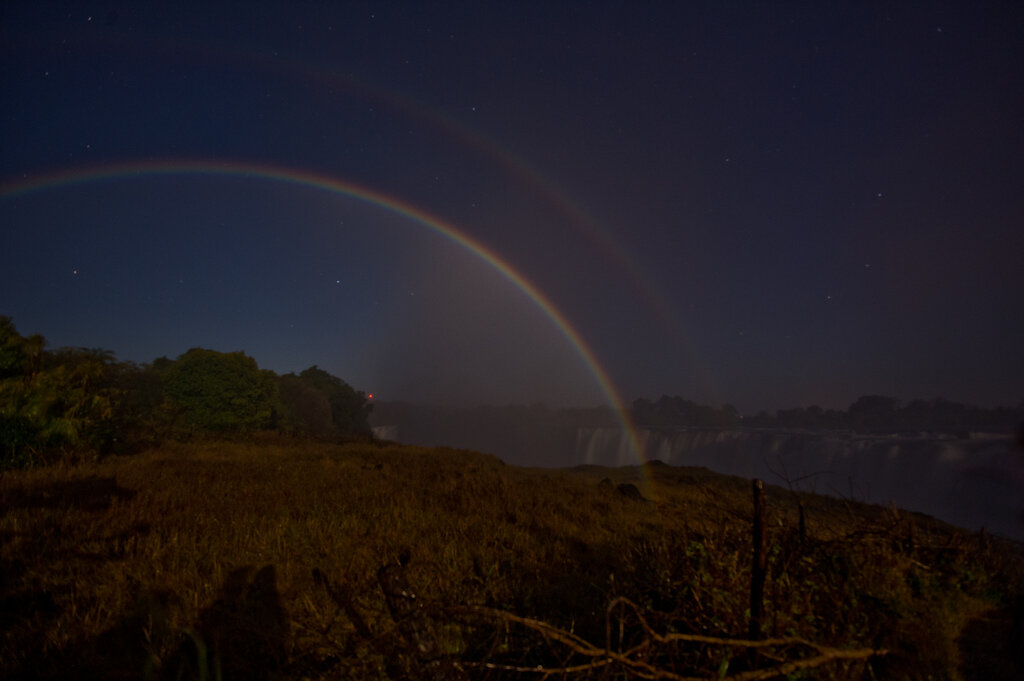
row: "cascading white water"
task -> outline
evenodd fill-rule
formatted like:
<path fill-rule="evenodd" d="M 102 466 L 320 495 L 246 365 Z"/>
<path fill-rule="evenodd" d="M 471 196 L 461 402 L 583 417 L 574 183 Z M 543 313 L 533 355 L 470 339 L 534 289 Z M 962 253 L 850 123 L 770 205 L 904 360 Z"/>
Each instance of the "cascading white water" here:
<path fill-rule="evenodd" d="M 952 523 L 976 530 L 985 525 L 989 531 L 1024 539 L 1024 453 L 1017 450 L 1008 436 L 972 437 L 858 435 L 848 432 L 806 431 L 761 429 L 649 428 L 637 431 L 637 441 L 647 460 L 656 459 L 673 465 L 702 466 L 721 473 L 761 479 L 783 485 L 792 480 L 798 489 L 840 496 L 928 513 Z M 578 428 L 571 425 L 522 422 L 520 415 L 481 426 L 473 412 L 436 412 L 414 413 L 375 428 L 376 437 L 427 446 L 440 445 L 477 450 L 497 455 L 511 464 L 553 467 L 587 464 L 613 467 L 637 464 L 629 439 L 621 428 L 611 426 Z"/>

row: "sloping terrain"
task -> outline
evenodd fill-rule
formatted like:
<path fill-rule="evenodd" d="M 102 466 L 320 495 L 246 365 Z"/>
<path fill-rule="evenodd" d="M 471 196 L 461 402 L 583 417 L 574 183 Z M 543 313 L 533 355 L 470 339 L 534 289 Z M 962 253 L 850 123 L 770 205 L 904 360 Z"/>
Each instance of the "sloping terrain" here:
<path fill-rule="evenodd" d="M 813 678 L 976 678 L 960 673 L 975 663 L 961 658 L 960 632 L 974 616 L 1012 603 L 1021 592 L 1021 546 L 994 537 L 968 534 L 922 515 L 768 487 L 765 520 L 767 572 L 760 644 L 749 639 L 753 509 L 750 480 L 669 466 L 556 470 L 522 469 L 474 452 L 385 445 L 335 445 L 283 442 L 181 444 L 90 464 L 3 473 L 0 484 L 0 677 L 13 678 L 535 678 L 538 667 L 559 678 L 687 677 L 766 678 L 771 670 Z"/>

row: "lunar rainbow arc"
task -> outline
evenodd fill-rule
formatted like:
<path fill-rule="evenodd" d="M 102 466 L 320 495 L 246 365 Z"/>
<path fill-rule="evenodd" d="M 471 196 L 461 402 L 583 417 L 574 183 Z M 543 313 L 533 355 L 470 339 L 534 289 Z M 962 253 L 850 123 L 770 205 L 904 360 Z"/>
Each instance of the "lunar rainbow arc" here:
<path fill-rule="evenodd" d="M 296 185 L 356 199 L 401 216 L 430 229 L 473 253 L 511 282 L 540 308 L 576 350 L 615 411 L 628 439 L 628 443 L 637 462 L 643 464 L 643 448 L 624 404 L 608 374 L 598 360 L 594 352 L 554 303 L 510 264 L 481 242 L 450 224 L 402 200 L 339 178 L 281 166 L 216 161 L 165 160 L 145 162 L 132 162 L 73 168 L 0 184 L 0 200 L 40 191 L 101 180 L 120 180 L 163 175 L 203 175 L 247 178 Z"/>

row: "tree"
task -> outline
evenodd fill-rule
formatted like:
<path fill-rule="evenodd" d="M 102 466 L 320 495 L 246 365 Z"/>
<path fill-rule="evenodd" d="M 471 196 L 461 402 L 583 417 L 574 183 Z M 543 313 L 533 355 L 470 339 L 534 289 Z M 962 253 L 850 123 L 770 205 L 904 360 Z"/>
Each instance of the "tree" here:
<path fill-rule="evenodd" d="M 51 353 L 45 350 L 46 340 L 38 334 L 26 338 L 19 335 L 8 317 L 0 317 L 0 450 L 5 465 L 22 465 L 43 452 L 57 450 L 65 451 L 91 448 L 100 452 L 113 435 L 112 420 L 120 392 L 110 379 L 114 353 L 101 349 L 63 348 Z"/>
<path fill-rule="evenodd" d="M 278 377 L 278 385 L 282 401 L 286 409 L 286 421 L 283 425 L 298 432 L 320 437 L 328 436 L 333 429 L 332 407 L 325 393 L 301 378 L 292 374 Z"/>
<path fill-rule="evenodd" d="M 334 427 L 340 434 L 369 434 L 371 431 L 368 420 L 372 407 L 368 402 L 364 393 L 355 390 L 341 379 L 330 374 L 315 365 L 299 373 L 299 378 L 326 395 L 331 408 L 331 419 Z"/>
<path fill-rule="evenodd" d="M 26 340 L 17 331 L 11 318 L 4 316 L 0 316 L 0 381 L 10 378 L 20 378 L 25 374 L 28 367 L 28 354 L 26 350 Z"/>
<path fill-rule="evenodd" d="M 778 426 L 786 428 L 793 428 L 802 426 L 804 424 L 805 412 L 803 408 L 799 407 L 788 409 L 779 409 L 776 413 L 775 421 Z"/>
<path fill-rule="evenodd" d="M 162 372 L 164 391 L 168 399 L 181 410 L 187 424 L 196 429 L 214 432 L 245 432 L 273 427 L 282 409 L 274 374 L 260 370 L 255 360 L 241 352 L 225 353 L 194 347 L 182 355 Z"/>
<path fill-rule="evenodd" d="M 736 407 L 730 403 L 725 403 L 720 409 L 720 419 L 723 427 L 733 427 L 739 424 L 742 418 L 737 407 Z"/>
<path fill-rule="evenodd" d="M 636 424 L 651 425 L 654 420 L 654 405 L 649 399 L 643 398 L 636 398 L 632 404 L 632 418 Z"/>
<path fill-rule="evenodd" d="M 804 414 L 804 426 L 811 428 L 821 428 L 824 424 L 824 410 L 819 405 L 813 405 L 806 408 Z"/>
<path fill-rule="evenodd" d="M 899 399 L 878 395 L 868 395 L 859 397 L 849 408 L 848 413 L 851 425 L 856 428 L 874 428 L 889 427 L 893 425 L 894 417 L 899 406 Z"/>
<path fill-rule="evenodd" d="M 157 445 L 172 432 L 176 419 L 180 420 L 181 414 L 180 408 L 165 398 L 161 372 L 152 365 L 141 365 L 130 362 L 120 362 L 111 367 L 110 380 L 120 393 L 111 424 L 113 435 L 108 447 L 113 452 L 126 453 Z M 174 363 L 164 357 L 163 369 L 168 368 Z"/>
<path fill-rule="evenodd" d="M 73 446 L 87 446 L 102 451 L 107 449 L 110 442 L 116 436 L 112 427 L 113 416 L 122 393 L 112 381 L 112 371 L 115 364 L 113 352 L 108 350 L 80 348 L 62 348 L 45 358 L 44 369 L 31 379 L 34 391 L 47 405 L 48 423 L 43 430 L 57 434 L 64 443 Z"/>

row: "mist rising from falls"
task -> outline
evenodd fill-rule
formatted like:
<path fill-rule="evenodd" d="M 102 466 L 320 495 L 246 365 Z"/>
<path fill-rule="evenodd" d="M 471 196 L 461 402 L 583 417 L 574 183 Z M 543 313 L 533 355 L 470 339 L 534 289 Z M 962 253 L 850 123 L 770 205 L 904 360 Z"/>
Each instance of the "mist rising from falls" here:
<path fill-rule="evenodd" d="M 760 479 L 785 487 L 790 481 L 795 489 L 919 511 L 975 531 L 985 526 L 989 531 L 1024 540 L 1024 456 L 1007 433 L 990 437 L 938 435 L 870 435 L 844 431 L 720 428 L 652 427 L 638 429 L 637 440 L 647 460 L 659 460 L 675 466 L 701 466 L 720 473 Z M 566 468 L 585 464 L 614 467 L 638 464 L 625 432 L 599 413 L 576 414 L 564 418 L 542 408 L 520 407 L 459 409 L 392 404 L 375 411 L 374 433 L 380 438 L 418 445 L 464 448 L 494 454 L 512 465 Z"/>
<path fill-rule="evenodd" d="M 704 466 L 716 472 L 763 480 L 804 491 L 822 493 L 923 512 L 973 531 L 985 527 L 990 531 L 1024 540 L 1024 453 L 1017 450 L 1010 436 L 975 437 L 867 435 L 826 432 L 799 432 L 677 428 L 673 429 L 641 429 L 638 435 L 646 456 L 676 466 Z M 611 427 L 578 430 L 576 460 L 581 463 L 609 466 L 629 465 L 628 440 L 621 431 Z"/>

